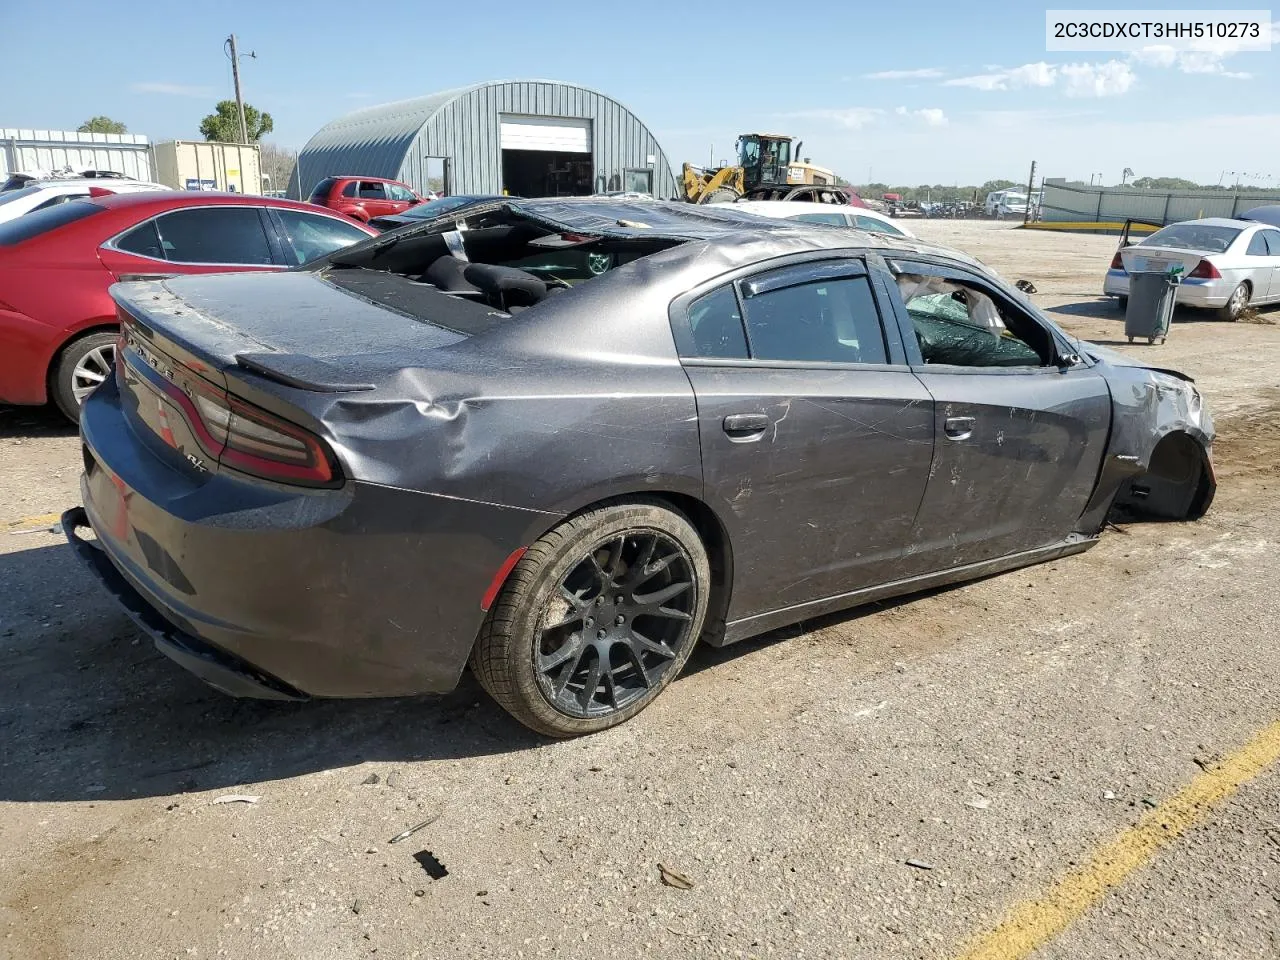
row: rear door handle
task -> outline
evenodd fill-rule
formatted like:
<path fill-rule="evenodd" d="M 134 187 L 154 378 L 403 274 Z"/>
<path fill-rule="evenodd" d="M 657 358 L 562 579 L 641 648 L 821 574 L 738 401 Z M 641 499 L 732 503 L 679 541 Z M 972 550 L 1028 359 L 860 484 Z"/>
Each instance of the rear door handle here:
<path fill-rule="evenodd" d="M 945 433 L 948 439 L 958 441 L 967 439 L 972 435 L 975 424 L 975 417 L 954 417 L 946 419 L 944 427 Z"/>
<path fill-rule="evenodd" d="M 736 414 L 723 417 L 722 428 L 731 440 L 741 442 L 761 439 L 771 422 L 770 418 L 764 414 Z"/>

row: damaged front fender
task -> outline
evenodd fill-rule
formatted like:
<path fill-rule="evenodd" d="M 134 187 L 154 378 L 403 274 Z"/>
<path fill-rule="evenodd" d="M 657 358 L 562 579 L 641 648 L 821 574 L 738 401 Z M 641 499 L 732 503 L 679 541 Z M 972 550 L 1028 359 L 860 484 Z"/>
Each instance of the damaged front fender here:
<path fill-rule="evenodd" d="M 1113 411 L 1111 434 L 1094 495 L 1076 527 L 1078 533 L 1097 534 L 1114 509 L 1126 515 L 1169 520 L 1197 519 L 1208 510 L 1217 488 L 1212 466 L 1213 418 L 1192 379 L 1181 373 L 1144 366 L 1122 354 L 1083 342 L 1080 347 L 1102 365 L 1111 392 Z"/>

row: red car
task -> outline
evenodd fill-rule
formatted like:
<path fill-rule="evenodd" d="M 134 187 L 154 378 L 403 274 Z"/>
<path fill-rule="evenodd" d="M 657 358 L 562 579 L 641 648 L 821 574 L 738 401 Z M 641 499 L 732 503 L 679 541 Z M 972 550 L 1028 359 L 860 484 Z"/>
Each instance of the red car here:
<path fill-rule="evenodd" d="M 107 288 L 116 281 L 185 274 L 253 270 L 276 271 L 311 260 L 375 234 L 370 228 L 299 202 L 241 195 L 200 192 L 128 193 L 69 201 L 0 224 L 0 403 L 38 405 L 53 400 L 67 417 L 77 419 L 79 402 L 110 373 L 116 346 L 116 310 Z"/>
<path fill-rule="evenodd" d="M 396 181 L 373 177 L 335 176 L 325 178 L 316 185 L 309 198 L 310 203 L 328 208 L 365 223 L 376 217 L 399 214 L 425 200 L 406 184 Z"/>

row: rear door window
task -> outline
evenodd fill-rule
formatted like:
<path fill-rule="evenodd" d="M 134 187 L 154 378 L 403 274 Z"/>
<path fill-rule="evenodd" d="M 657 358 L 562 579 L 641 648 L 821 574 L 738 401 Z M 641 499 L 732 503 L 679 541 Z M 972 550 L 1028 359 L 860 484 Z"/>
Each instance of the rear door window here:
<path fill-rule="evenodd" d="M 1280 231 L 1274 230 L 1266 230 L 1262 231 L 1268 250 L 1268 255 L 1274 257 L 1280 257 Z"/>
<path fill-rule="evenodd" d="M 369 181 L 361 181 L 359 187 L 358 195 L 360 199 L 379 200 L 386 199 L 385 185 L 381 182 Z"/>
<path fill-rule="evenodd" d="M 858 263 L 836 261 L 780 270 L 742 283 L 743 305 L 751 359 L 824 363 L 887 364 L 887 352 L 879 313 L 866 272 Z"/>
<path fill-rule="evenodd" d="M 1268 247 L 1264 231 L 1259 231 L 1251 237 L 1246 251 L 1246 255 L 1263 257 L 1268 255 Z"/>
<path fill-rule="evenodd" d="M 747 359 L 749 354 L 738 301 L 732 285 L 726 285 L 693 301 L 688 310 L 688 318 L 692 333 L 693 350 L 691 355 L 695 357 L 725 359 Z"/>
<path fill-rule="evenodd" d="M 256 207 L 223 206 L 181 210 L 166 214 L 157 219 L 158 232 L 165 258 L 172 262 L 198 264 L 270 265 L 274 263 L 267 235 Z"/>
<path fill-rule="evenodd" d="M 34 238 L 95 214 L 103 212 L 104 208 L 88 201 L 78 200 L 34 211 L 0 224 L 0 246 L 14 245 Z"/>

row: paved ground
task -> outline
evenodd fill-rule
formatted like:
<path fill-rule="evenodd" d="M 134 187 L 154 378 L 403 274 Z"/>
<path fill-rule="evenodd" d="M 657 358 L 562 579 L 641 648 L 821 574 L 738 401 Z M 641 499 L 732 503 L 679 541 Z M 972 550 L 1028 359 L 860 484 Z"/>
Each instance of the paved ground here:
<path fill-rule="evenodd" d="M 1166 347 L 1131 348 L 1196 375 L 1219 416 L 1219 501 L 1201 523 L 1129 525 L 1085 555 L 879 608 L 839 615 L 728 649 L 696 653 L 686 676 L 626 727 L 583 741 L 550 744 L 527 733 L 485 700 L 472 681 L 450 697 L 405 702 L 274 705 L 231 701 L 206 689 L 152 652 L 39 519 L 76 501 L 76 439 L 51 414 L 0 410 L 0 959 L 272 956 L 276 958 L 617 956 L 892 957 L 1080 957 L 1257 958 L 1280 954 L 1280 661 L 1275 551 L 1280 539 L 1280 327 L 1255 323 L 1178 322 Z M 916 229 L 969 250 L 1011 278 L 1028 277 L 1067 328 L 1097 340 L 1120 341 L 1121 318 L 1095 296 L 1114 242 L 1108 238 L 1029 235 L 995 224 L 923 222 Z M 1027 922 L 1020 933 L 982 940 L 1012 909 Z M 689 877 L 690 891 L 662 885 L 658 862 Z M 449 872 L 434 880 L 414 857 L 426 850 Z M 401 844 L 388 839 L 431 816 L 436 821 Z M 261 796 L 257 804 L 212 804 L 227 793 Z"/>

